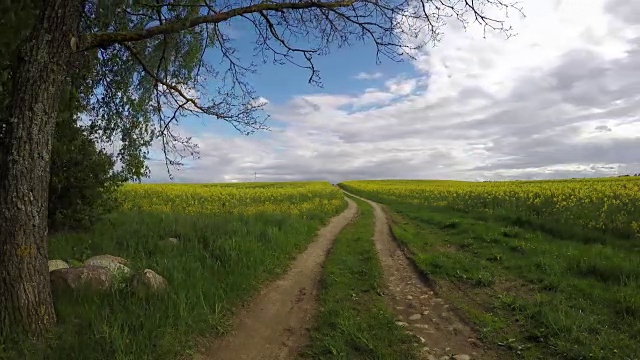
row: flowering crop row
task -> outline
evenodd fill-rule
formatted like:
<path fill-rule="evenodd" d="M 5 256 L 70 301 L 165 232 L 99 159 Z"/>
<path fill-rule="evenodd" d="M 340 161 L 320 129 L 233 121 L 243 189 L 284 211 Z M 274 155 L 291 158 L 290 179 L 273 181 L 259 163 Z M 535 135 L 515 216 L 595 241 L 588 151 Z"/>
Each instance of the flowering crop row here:
<path fill-rule="evenodd" d="M 282 213 L 303 216 L 310 212 L 330 214 L 339 212 L 344 206 L 344 200 L 340 191 L 326 182 L 290 182 L 288 183 L 254 183 L 232 184 L 128 184 L 122 188 L 119 195 L 124 209 L 129 210 L 191 214 L 207 213 L 212 214 L 242 214 L 246 215 L 260 213 Z"/>
<path fill-rule="evenodd" d="M 619 177 L 617 178 L 577 179 L 538 181 L 472 182 L 448 181 L 392 180 L 376 181 L 350 181 L 343 183 L 346 188 L 382 201 L 391 200 L 436 206 L 444 206 L 464 211 L 481 211 L 491 213 L 511 214 L 543 221 L 548 219 L 627 237 L 640 237 L 640 177 Z"/>

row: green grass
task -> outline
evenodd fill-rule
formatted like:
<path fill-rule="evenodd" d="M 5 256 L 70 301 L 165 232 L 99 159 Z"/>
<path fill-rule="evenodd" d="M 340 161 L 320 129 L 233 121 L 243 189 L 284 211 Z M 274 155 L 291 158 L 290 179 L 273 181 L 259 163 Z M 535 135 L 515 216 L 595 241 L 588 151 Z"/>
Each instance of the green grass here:
<path fill-rule="evenodd" d="M 169 284 L 169 291 L 164 295 L 137 296 L 126 285 L 101 294 L 77 292 L 55 296 L 55 306 L 58 317 L 58 327 L 43 345 L 12 347 L 0 344 L 0 357 L 11 359 L 175 359 L 191 352 L 198 337 L 225 333 L 232 310 L 255 293 L 263 283 L 282 273 L 293 258 L 306 247 L 319 227 L 333 214 L 317 211 L 298 214 L 258 214 L 249 216 L 204 214 L 182 215 L 175 213 L 150 213 L 132 211 L 114 214 L 87 233 L 63 234 L 51 238 L 49 246 L 50 259 L 61 259 L 73 263 L 77 263 L 91 256 L 105 253 L 123 257 L 131 261 L 133 270 L 149 268 L 166 278 Z M 178 246 L 163 246 L 158 242 L 169 237 L 177 237 L 181 240 Z"/>
<path fill-rule="evenodd" d="M 436 285 L 439 291 L 477 325 L 485 342 L 506 349 L 512 359 L 640 359 L 640 252 L 635 241 L 601 234 L 599 239 L 594 233 L 568 224 L 551 231 L 525 223 L 521 219 L 470 211 L 456 211 L 450 208 L 410 204 L 385 198 L 383 202 L 393 211 L 392 233 L 409 249 L 415 263 Z"/>
<path fill-rule="evenodd" d="M 317 322 L 311 333 L 311 343 L 301 355 L 306 358 L 323 359 L 416 359 L 411 337 L 395 324 L 393 315 L 388 310 L 380 291 L 383 285 L 382 270 L 372 238 L 374 229 L 374 217 L 372 208 L 363 201 L 355 199 L 360 209 L 356 220 L 343 229 L 337 238 L 325 264 L 322 280 L 322 288 L 319 298 L 320 309 Z"/>

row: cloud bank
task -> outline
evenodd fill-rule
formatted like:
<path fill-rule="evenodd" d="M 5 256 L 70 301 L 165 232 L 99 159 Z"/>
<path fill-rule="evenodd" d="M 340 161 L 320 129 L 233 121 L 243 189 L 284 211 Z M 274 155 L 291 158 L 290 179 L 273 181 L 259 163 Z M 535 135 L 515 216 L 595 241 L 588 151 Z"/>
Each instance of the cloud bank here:
<path fill-rule="evenodd" d="M 378 72 L 363 72 L 352 75 L 366 84 L 376 83 L 358 94 L 320 93 L 309 95 L 293 95 L 286 103 L 269 103 L 266 109 L 279 125 L 262 137 L 230 137 L 204 132 L 194 136 L 201 148 L 201 158 L 175 174 L 176 181 L 195 182 L 241 181 L 253 180 L 274 181 L 321 179 L 336 181 L 351 179 L 416 178 L 476 180 L 604 176 L 640 172 L 640 2 L 620 0 L 529 0 L 522 3 L 527 18 L 515 16 L 509 19 L 518 35 L 508 40 L 490 33 L 484 40 L 482 27 L 470 26 L 466 31 L 459 26 L 448 25 L 438 46 L 421 50 L 412 63 L 415 72 L 390 79 Z M 153 181 L 163 181 L 167 178 L 161 164 L 151 163 Z M 262 94 L 267 101 L 270 94 Z"/>

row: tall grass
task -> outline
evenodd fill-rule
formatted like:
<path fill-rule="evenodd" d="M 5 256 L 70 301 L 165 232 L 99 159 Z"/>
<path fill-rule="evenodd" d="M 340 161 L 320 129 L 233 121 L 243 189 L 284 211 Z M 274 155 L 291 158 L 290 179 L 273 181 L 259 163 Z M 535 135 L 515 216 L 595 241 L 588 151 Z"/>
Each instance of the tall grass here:
<path fill-rule="evenodd" d="M 170 287 L 165 294 L 136 295 L 125 283 L 105 293 L 72 292 L 55 295 L 55 306 L 58 317 L 58 326 L 45 343 L 37 345 L 24 343 L 17 347 L 0 347 L 0 355 L 11 359 L 176 359 L 193 351 L 197 336 L 219 335 L 228 330 L 228 320 L 234 308 L 252 296 L 264 282 L 282 273 L 295 255 L 304 249 L 320 226 L 347 206 L 339 192 L 325 182 L 322 201 L 333 206 L 305 207 L 308 202 L 317 203 L 316 195 L 304 195 L 305 186 L 298 186 L 289 196 L 271 197 L 271 211 L 254 212 L 250 207 L 261 200 L 245 203 L 246 214 L 204 211 L 197 208 L 199 203 L 215 202 L 220 200 L 204 190 L 200 198 L 193 194 L 200 186 L 204 189 L 208 185 L 182 185 L 173 190 L 176 197 L 181 198 L 180 189 L 185 189 L 196 202 L 187 214 L 169 211 L 145 211 L 144 203 L 154 204 L 161 185 L 137 186 L 140 192 L 148 194 L 150 198 L 139 195 L 129 202 L 140 206 L 113 214 L 88 232 L 72 234 L 60 234 L 49 240 L 50 259 L 62 259 L 76 265 L 92 255 L 109 254 L 123 257 L 131 261 L 133 270 L 149 268 L 166 278 Z M 306 210 L 293 213 L 288 210 L 295 198 L 307 200 L 297 203 Z M 162 243 L 170 236 L 180 240 L 177 245 Z M 245 189 L 244 199 L 251 199 L 251 189 Z M 188 207 L 180 201 L 173 200 L 177 206 Z M 277 193 L 278 185 L 270 185 Z M 319 184 L 310 184 L 315 189 Z M 259 199 L 265 199 L 260 192 Z"/>

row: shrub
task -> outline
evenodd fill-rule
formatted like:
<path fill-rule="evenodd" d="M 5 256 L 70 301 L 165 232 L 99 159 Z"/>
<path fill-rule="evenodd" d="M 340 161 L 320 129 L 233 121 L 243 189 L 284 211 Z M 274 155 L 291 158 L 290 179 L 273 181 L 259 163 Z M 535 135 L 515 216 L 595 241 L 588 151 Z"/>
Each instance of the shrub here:
<path fill-rule="evenodd" d="M 109 154 L 98 147 L 95 143 L 78 124 L 76 117 L 77 108 L 67 104 L 59 114 L 52 146 L 51 163 L 51 175 L 49 189 L 49 206 L 48 210 L 49 228 L 54 231 L 84 228 L 90 226 L 101 216 L 113 209 L 117 205 L 115 190 L 126 180 L 114 171 L 115 162 Z M 70 101 L 78 101 L 72 94 Z"/>

